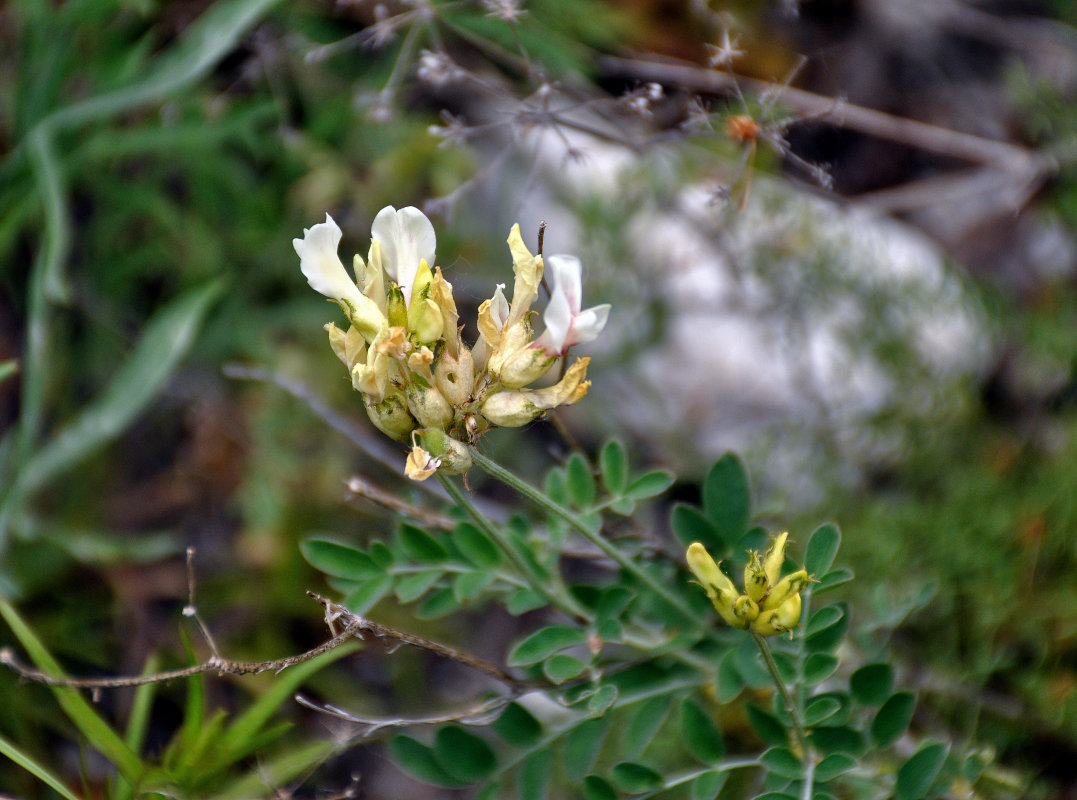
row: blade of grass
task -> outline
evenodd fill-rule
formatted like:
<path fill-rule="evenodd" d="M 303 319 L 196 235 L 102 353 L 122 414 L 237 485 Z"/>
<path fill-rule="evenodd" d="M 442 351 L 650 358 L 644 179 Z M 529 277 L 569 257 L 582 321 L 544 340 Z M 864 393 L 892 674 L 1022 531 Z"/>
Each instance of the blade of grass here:
<path fill-rule="evenodd" d="M 81 800 L 63 782 L 62 780 L 21 750 L 14 744 L 0 735 L 0 753 L 47 785 L 67 800 Z"/>
<path fill-rule="evenodd" d="M 77 690 L 64 687 L 49 687 L 65 714 L 78 729 L 89 745 L 98 751 L 117 767 L 127 781 L 135 784 L 146 771 L 146 767 L 138 756 Z M 7 601 L 0 599 L 0 613 L 36 666 L 50 675 L 60 676 L 64 674 L 59 665 L 29 627 Z"/>
<path fill-rule="evenodd" d="M 147 324 L 141 339 L 104 390 L 44 445 L 34 453 L 18 472 L 15 482 L 0 508 L 0 517 L 9 517 L 26 497 L 120 434 L 126 427 L 152 400 L 190 347 L 208 309 L 222 289 L 222 283 L 216 281 L 182 295 L 159 310 Z"/>
<path fill-rule="evenodd" d="M 265 796 L 272 793 L 266 791 L 275 789 L 323 763 L 342 745 L 336 739 L 323 739 L 302 744 L 275 757 L 261 762 L 258 767 L 215 794 L 216 800 L 241 800 L 245 798 Z"/>
<path fill-rule="evenodd" d="M 155 683 L 147 683 L 136 689 L 124 737 L 125 742 L 135 753 L 140 752 L 145 742 L 154 698 L 159 685 Z M 123 780 L 118 786 L 114 795 L 115 800 L 129 800 L 134 796 L 135 786 Z M 145 663 L 142 674 L 148 675 L 158 671 L 160 667 L 160 658 L 153 654 Z"/>
<path fill-rule="evenodd" d="M 291 667 L 281 674 L 282 679 L 277 682 L 245 711 L 234 720 L 217 742 L 216 751 L 221 758 L 235 758 L 237 754 L 244 752 L 266 723 L 282 704 L 291 698 L 292 693 L 311 675 L 339 659 L 360 649 L 358 644 L 350 644 L 337 648 L 304 663 Z"/>

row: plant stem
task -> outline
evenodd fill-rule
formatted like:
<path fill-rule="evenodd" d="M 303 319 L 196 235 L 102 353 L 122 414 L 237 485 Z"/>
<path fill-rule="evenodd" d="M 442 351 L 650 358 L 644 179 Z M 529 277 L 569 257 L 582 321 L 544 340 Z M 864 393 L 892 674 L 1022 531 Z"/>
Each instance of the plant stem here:
<path fill-rule="evenodd" d="M 592 530 L 576 515 L 555 502 L 544 493 L 482 454 L 472 446 L 471 453 L 473 464 L 535 503 L 559 517 L 649 589 L 694 626 L 700 627 L 699 615 L 680 599 L 648 574 L 638 565 L 596 532 Z"/>
<path fill-rule="evenodd" d="M 814 754 L 809 744 L 799 707 L 783 681 L 766 638 L 760 634 L 751 633 L 762 654 L 768 670 L 782 698 L 792 723 L 796 740 L 801 752 L 800 756 L 805 767 L 804 782 L 802 793 L 803 800 L 810 800 L 812 796 L 812 789 L 814 769 Z"/>
<path fill-rule="evenodd" d="M 439 472 L 436 476 L 457 505 L 468 513 L 477 526 L 488 536 L 496 542 L 522 576 L 526 578 L 531 587 L 543 595 L 550 604 L 573 617 L 589 621 L 589 614 L 570 596 L 559 575 L 552 575 L 531 559 L 525 558 L 509 536 L 480 512 L 467 495 L 453 480 Z"/>

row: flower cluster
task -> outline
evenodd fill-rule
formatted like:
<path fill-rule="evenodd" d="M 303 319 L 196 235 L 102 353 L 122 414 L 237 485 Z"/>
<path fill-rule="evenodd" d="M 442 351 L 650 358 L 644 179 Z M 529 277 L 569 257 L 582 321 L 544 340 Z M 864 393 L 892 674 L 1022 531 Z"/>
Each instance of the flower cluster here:
<path fill-rule="evenodd" d="M 533 255 L 524 244 L 518 225 L 513 225 L 508 240 L 515 278 L 511 303 L 506 299 L 502 283 L 478 309 L 478 339 L 470 349 L 463 341 L 451 286 L 435 263 L 436 234 L 427 216 L 413 206 L 398 210 L 390 206 L 379 211 L 372 225 L 372 239 L 367 258 L 353 256 L 354 281 L 337 255 L 342 231 L 327 213 L 325 222 L 304 231 L 304 238 L 292 240 L 309 285 L 340 306 L 350 323 L 346 331 L 331 323 L 325 325 L 332 349 L 348 369 L 354 388 L 362 394 L 367 413 L 374 425 L 393 439 L 414 444 L 405 469 L 408 475 L 421 481 L 439 469 L 458 474 L 471 466 L 467 444 L 493 426 L 523 426 L 553 407 L 575 403 L 585 395 L 590 384 L 586 379 L 587 357 L 576 360 L 557 383 L 543 388 L 532 387 L 574 345 L 590 342 L 602 331 L 609 313 L 608 304 L 581 310 L 581 265 L 576 257 Z M 535 338 L 531 319 L 546 265 L 549 269 L 550 299 L 544 313 L 545 331 Z"/>
<path fill-rule="evenodd" d="M 689 546 L 686 557 L 689 568 L 722 618 L 731 626 L 766 636 L 792 631 L 799 621 L 802 609 L 801 592 L 812 580 L 805 569 L 801 569 L 781 579 L 780 574 L 784 561 L 788 533 L 784 532 L 773 537 L 765 554 L 750 550 L 744 572 L 744 593 L 739 592 L 733 582 L 723 572 L 701 543 L 695 542 Z"/>

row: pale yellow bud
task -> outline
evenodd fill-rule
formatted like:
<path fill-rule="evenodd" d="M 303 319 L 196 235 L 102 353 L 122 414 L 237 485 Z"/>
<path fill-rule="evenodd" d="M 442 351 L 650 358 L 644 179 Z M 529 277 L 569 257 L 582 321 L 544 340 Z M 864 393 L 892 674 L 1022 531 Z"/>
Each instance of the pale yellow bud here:
<path fill-rule="evenodd" d="M 786 543 L 788 536 L 788 532 L 783 532 L 772 538 L 770 545 L 764 557 L 764 568 L 769 587 L 773 587 L 778 583 L 785 558 Z"/>
<path fill-rule="evenodd" d="M 745 592 L 753 601 L 758 603 L 766 593 L 768 588 L 767 578 L 760 555 L 754 551 L 749 551 L 748 560 L 744 570 L 744 580 Z"/>
<path fill-rule="evenodd" d="M 458 349 L 456 357 L 446 348 L 438 357 L 434 370 L 434 378 L 437 387 L 452 406 L 459 407 L 467 403 L 471 396 L 475 379 L 475 369 L 471 351 L 461 343 Z"/>
<path fill-rule="evenodd" d="M 761 635 L 766 636 L 787 632 L 792 636 L 792 630 L 798 624 L 802 609 L 802 600 L 800 594 L 794 594 L 786 599 L 779 607 L 769 610 L 763 610 L 751 625 L 751 630 Z"/>
<path fill-rule="evenodd" d="M 541 256 L 532 255 L 524 243 L 520 230 L 519 224 L 514 224 L 507 241 L 512 255 L 515 280 L 509 316 L 505 323 L 506 330 L 522 320 L 537 296 L 543 273 L 543 260 Z"/>
<path fill-rule="evenodd" d="M 411 381 L 406 388 L 407 404 L 411 413 L 421 426 L 426 428 L 445 429 L 450 425 L 453 419 L 453 409 L 441 393 L 434 387 L 422 387 Z"/>
<path fill-rule="evenodd" d="M 410 331 L 420 343 L 432 343 L 442 336 L 444 322 L 440 307 L 431 297 L 433 290 L 433 274 L 425 259 L 420 261 L 407 310 L 407 324 Z"/>
<path fill-rule="evenodd" d="M 541 347 L 536 348 L 528 345 L 514 351 L 503 360 L 500 373 L 501 384 L 509 388 L 522 388 L 545 375 L 557 360 L 557 356 L 548 356 Z M 524 327 L 518 324 L 517 328 Z"/>
<path fill-rule="evenodd" d="M 472 459 L 469 447 L 463 443 L 451 437 L 442 430 L 434 429 L 416 431 L 417 437 L 424 448 L 432 455 L 438 458 L 440 462 L 440 470 L 448 475 L 461 474 L 469 470 L 472 465 Z"/>
<path fill-rule="evenodd" d="M 364 403 L 369 417 L 374 425 L 392 439 L 405 442 L 416 425 L 416 421 L 409 412 L 407 402 L 402 392 L 392 391 L 382 401 L 374 403 L 368 394 L 364 398 Z"/>
<path fill-rule="evenodd" d="M 762 603 L 762 607 L 767 610 L 774 609 L 782 605 L 791 597 L 800 593 L 810 582 L 810 578 L 806 570 L 802 569 L 785 577 L 774 586 Z"/>
<path fill-rule="evenodd" d="M 387 313 L 389 325 L 396 327 L 407 328 L 408 322 L 408 308 L 402 292 L 398 285 L 392 284 L 387 293 Z"/>
<path fill-rule="evenodd" d="M 686 555 L 688 567 L 705 591 L 712 604 L 728 625 L 736 627 L 745 627 L 733 612 L 733 604 L 737 597 L 737 591 L 731 580 L 720 570 L 720 566 L 714 560 L 701 543 L 695 542 L 689 546 Z"/>
<path fill-rule="evenodd" d="M 480 410 L 481 415 L 492 425 L 503 427 L 520 427 L 530 422 L 542 414 L 544 409 L 538 407 L 528 399 L 524 392 L 516 391 L 502 391 L 487 397 Z"/>
<path fill-rule="evenodd" d="M 747 595 L 742 595 L 733 603 L 733 613 L 736 618 L 741 621 L 741 627 L 746 627 L 759 616 L 760 610 L 758 604 Z"/>
<path fill-rule="evenodd" d="M 444 339 L 446 348 L 454 357 L 458 356 L 461 347 L 460 332 L 458 325 L 459 317 L 453 296 L 451 284 L 444 279 L 441 268 L 436 267 L 430 298 L 438 305 L 443 323 L 441 338 Z"/>

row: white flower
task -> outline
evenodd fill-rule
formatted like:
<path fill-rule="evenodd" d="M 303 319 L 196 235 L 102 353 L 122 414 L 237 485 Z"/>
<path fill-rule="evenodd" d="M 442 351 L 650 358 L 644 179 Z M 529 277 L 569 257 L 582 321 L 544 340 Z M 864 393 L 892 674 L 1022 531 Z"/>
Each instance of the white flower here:
<path fill-rule="evenodd" d="M 427 217 L 415 207 L 408 207 L 398 210 L 388 205 L 378 213 L 372 224 L 372 235 L 379 243 L 386 274 L 396 282 L 402 291 L 406 304 L 410 306 L 412 288 L 421 261 L 425 261 L 428 267 L 434 268 L 436 240 L 433 226 Z"/>
<path fill-rule="evenodd" d="M 503 330 L 505 322 L 509 316 L 510 308 L 509 304 L 503 293 L 505 286 L 504 282 L 496 285 L 495 293 L 491 299 L 491 304 L 490 309 L 492 318 L 498 330 Z"/>
<path fill-rule="evenodd" d="M 348 274 L 337 253 L 342 231 L 327 212 L 325 222 L 304 230 L 304 239 L 293 239 L 293 246 L 301 261 L 301 269 L 310 286 L 318 292 L 333 300 L 342 301 L 356 307 L 362 306 L 365 300 L 357 285 Z"/>
<path fill-rule="evenodd" d="M 327 212 L 325 222 L 304 230 L 304 239 L 293 239 L 293 246 L 301 262 L 301 270 L 312 288 L 340 305 L 352 323 L 368 342 L 386 325 L 385 316 L 374 302 L 363 293 L 345 269 L 337 253 L 337 249 L 342 235 L 340 228 Z"/>
<path fill-rule="evenodd" d="M 611 305 L 603 304 L 581 311 L 581 263 L 577 257 L 563 255 L 551 255 L 545 262 L 552 280 L 551 297 L 544 314 L 546 330 L 534 344 L 543 348 L 548 355 L 562 355 L 571 347 L 578 344 L 585 344 L 595 339 L 606 325 Z"/>

